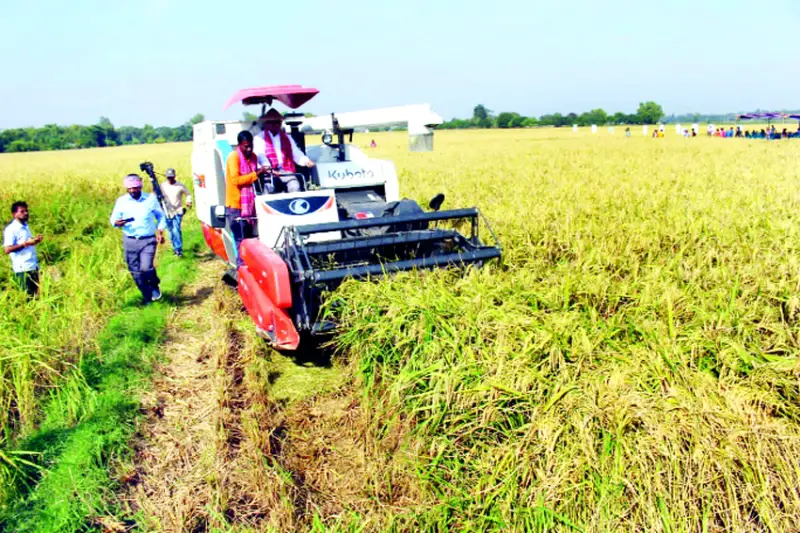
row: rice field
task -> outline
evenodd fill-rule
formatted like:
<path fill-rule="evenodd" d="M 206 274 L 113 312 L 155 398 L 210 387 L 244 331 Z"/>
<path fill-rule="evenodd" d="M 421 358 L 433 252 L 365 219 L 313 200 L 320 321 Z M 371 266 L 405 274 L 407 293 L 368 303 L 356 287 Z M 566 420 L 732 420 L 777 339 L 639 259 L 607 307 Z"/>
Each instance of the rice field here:
<path fill-rule="evenodd" d="M 345 327 L 337 342 L 375 418 L 369 436 L 380 442 L 401 430 L 413 470 L 414 488 L 425 503 L 406 516 L 414 527 L 486 530 L 685 531 L 787 531 L 795 529 L 800 515 L 798 308 L 798 159 L 800 143 L 669 137 L 662 139 L 550 132 L 469 132 L 439 137 L 435 155 L 396 154 L 408 194 L 421 199 L 445 190 L 449 206 L 481 205 L 504 246 L 504 263 L 459 278 L 447 273 L 400 277 L 378 284 L 350 284 L 337 294 Z"/>
<path fill-rule="evenodd" d="M 7 439 L 14 433 L 33 430 L 36 419 L 36 389 L 46 389 L 69 373 L 84 351 L 92 346 L 92 336 L 104 322 L 104 316 L 123 299 L 121 294 L 129 281 L 122 257 L 119 233 L 111 230 L 108 221 L 114 200 L 125 191 L 120 183 L 127 172 L 138 171 L 138 163 L 145 159 L 175 161 L 176 170 L 188 176 L 189 164 L 183 154 L 185 147 L 151 147 L 108 150 L 91 150 L 0 155 L 0 201 L 3 227 L 11 221 L 10 206 L 16 200 L 26 200 L 30 209 L 30 227 L 34 233 L 42 233 L 45 239 L 37 248 L 42 270 L 41 298 L 29 302 L 14 288 L 9 258 L 4 253 L 0 268 L 0 329 L 4 332 L 0 341 L 0 437 Z"/>
<path fill-rule="evenodd" d="M 446 193 L 445 209 L 477 205 L 489 219 L 503 247 L 503 261 L 478 270 L 405 274 L 374 283 L 347 283 L 330 298 L 341 327 L 332 342 L 347 385 L 280 408 L 284 457 L 250 465 L 251 493 L 286 490 L 262 481 L 267 470 L 280 468 L 302 473 L 304 498 L 281 500 L 291 511 L 263 510 L 274 530 L 649 531 L 793 531 L 800 520 L 800 333 L 798 193 L 800 142 L 678 137 L 668 130 L 666 138 L 626 137 L 619 127 L 614 135 L 557 129 L 439 132 L 433 154 L 408 154 L 406 133 L 362 134 L 355 138 L 373 156 L 395 161 L 403 194 L 422 203 L 440 191 Z M 31 226 L 47 238 L 40 249 L 45 272 L 42 299 L 29 304 L 11 289 L 9 260 L 0 261 L 2 332 L 0 364 L 0 450 L 43 423 L 42 399 L 82 379 L 76 365 L 129 283 L 117 236 L 104 227 L 121 176 L 146 158 L 188 177 L 190 144 L 0 156 L 0 205 L 22 197 L 31 204 Z M 261 530 L 256 518 L 231 531 Z M 256 384 L 269 394 L 268 378 Z"/>
<path fill-rule="evenodd" d="M 98 336 L 110 320 L 137 301 L 123 258 L 120 235 L 110 227 L 108 220 L 114 200 L 125 191 L 120 183 L 124 175 L 137 169 L 142 160 L 151 159 L 158 164 L 173 164 L 179 172 L 188 173 L 188 159 L 181 156 L 186 147 L 148 146 L 106 150 L 92 150 L 23 154 L 0 154 L 0 198 L 3 226 L 11 220 L 10 207 L 13 201 L 26 200 L 30 209 L 29 224 L 33 232 L 43 234 L 44 240 L 37 248 L 41 271 L 40 297 L 29 301 L 14 285 L 9 258 L 4 253 L 0 262 L 0 436 L 0 531 L 6 503 L 29 485 L 31 475 L 39 476 L 50 459 L 40 449 L 64 449 L 62 441 L 83 422 L 95 419 L 98 404 L 96 384 L 100 377 L 89 372 L 96 359 L 110 358 Z M 101 445 L 100 437 L 92 434 L 86 453 L 95 454 L 92 447 Z M 129 332 L 137 331 L 136 325 L 129 325 Z"/>

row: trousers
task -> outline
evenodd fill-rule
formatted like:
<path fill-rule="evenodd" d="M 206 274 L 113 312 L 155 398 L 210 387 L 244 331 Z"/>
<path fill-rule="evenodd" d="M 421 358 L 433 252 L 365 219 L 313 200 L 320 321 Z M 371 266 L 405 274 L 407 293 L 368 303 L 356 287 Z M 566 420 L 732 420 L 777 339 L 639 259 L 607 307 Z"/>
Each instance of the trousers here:
<path fill-rule="evenodd" d="M 235 220 L 241 217 L 241 209 L 227 207 L 226 210 L 226 214 L 227 224 L 231 231 L 234 241 L 237 255 L 236 262 L 237 267 L 243 264 L 239 254 L 239 247 L 243 239 L 253 237 L 253 226 L 252 222 L 243 220 Z"/>
<path fill-rule="evenodd" d="M 166 223 L 170 238 L 173 250 L 177 253 L 182 253 L 182 231 L 181 233 L 182 214 L 177 214 L 171 219 L 166 219 Z"/>
<path fill-rule="evenodd" d="M 18 287 L 23 290 L 31 297 L 37 294 L 39 285 L 39 269 L 25 272 L 19 272 L 15 273 L 15 277 Z"/>
<path fill-rule="evenodd" d="M 125 256 L 128 268 L 145 301 L 150 301 L 154 290 L 159 288 L 160 281 L 154 267 L 154 258 L 156 251 L 156 238 L 154 236 L 137 240 L 128 236 L 123 238 L 123 243 Z"/>
<path fill-rule="evenodd" d="M 299 182 L 296 176 L 279 176 L 278 178 L 282 182 L 285 189 L 287 193 L 297 192 L 301 191 Z"/>

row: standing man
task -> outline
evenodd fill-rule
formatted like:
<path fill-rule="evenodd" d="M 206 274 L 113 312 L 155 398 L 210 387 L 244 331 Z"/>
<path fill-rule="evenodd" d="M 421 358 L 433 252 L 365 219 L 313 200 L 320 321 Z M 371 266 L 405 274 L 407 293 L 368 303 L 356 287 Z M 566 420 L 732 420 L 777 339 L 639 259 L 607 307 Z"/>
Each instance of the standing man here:
<path fill-rule="evenodd" d="M 254 136 L 253 151 L 256 155 L 261 166 L 271 167 L 275 171 L 294 173 L 296 169 L 295 164 L 307 167 L 314 167 L 314 162 L 302 152 L 291 137 L 282 130 L 283 115 L 272 107 L 268 112 L 258 119 L 263 125 L 263 131 Z M 278 176 L 287 192 L 296 192 L 300 190 L 300 185 L 296 176 Z"/>
<path fill-rule="evenodd" d="M 125 257 L 130 272 L 146 303 L 161 299 L 160 284 L 154 265 L 157 244 L 165 243 L 163 231 L 166 227 L 166 219 L 155 196 L 142 192 L 142 180 L 137 174 L 130 174 L 124 178 L 124 185 L 128 193 L 118 198 L 116 202 L 110 218 L 110 223 L 114 226 L 122 229 Z"/>
<path fill-rule="evenodd" d="M 226 185 L 226 219 L 234 240 L 237 257 L 236 262 L 237 266 L 241 266 L 243 262 L 238 252 L 239 246 L 244 238 L 252 238 L 252 218 L 254 214 L 254 196 L 253 183 L 270 170 L 259 166 L 257 157 L 253 152 L 253 136 L 248 130 L 242 130 L 237 136 L 237 146 L 227 158 L 225 179 Z"/>
<path fill-rule="evenodd" d="M 183 257 L 182 248 L 182 238 L 181 225 L 183 216 L 185 212 L 183 205 L 184 197 L 186 202 L 186 207 L 191 209 L 192 203 L 191 193 L 184 184 L 176 181 L 176 171 L 172 168 L 167 168 L 165 175 L 168 180 L 160 185 L 165 198 L 166 216 L 166 225 L 169 232 L 174 254 L 179 257 Z"/>
<path fill-rule="evenodd" d="M 34 238 L 28 224 L 29 215 L 27 202 L 22 201 L 12 203 L 11 210 L 14 220 L 3 230 L 3 251 L 10 256 L 17 283 L 21 290 L 25 290 L 30 298 L 38 292 L 39 283 L 38 260 L 35 246 L 43 240 L 41 233 Z"/>

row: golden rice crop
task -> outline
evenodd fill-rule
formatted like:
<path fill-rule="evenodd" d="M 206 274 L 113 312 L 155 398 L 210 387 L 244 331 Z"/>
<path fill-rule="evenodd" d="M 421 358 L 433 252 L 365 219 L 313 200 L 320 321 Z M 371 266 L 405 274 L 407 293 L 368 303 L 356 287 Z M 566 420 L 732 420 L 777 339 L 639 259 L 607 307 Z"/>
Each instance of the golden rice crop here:
<path fill-rule="evenodd" d="M 503 263 L 459 276 L 449 272 L 402 275 L 376 284 L 349 283 L 335 296 L 344 327 L 335 341 L 373 412 L 364 439 L 377 447 L 405 427 L 401 450 L 421 497 L 419 504 L 392 517 L 396 525 L 425 529 L 637 531 L 788 531 L 796 528 L 800 515 L 800 410 L 798 391 L 798 284 L 800 278 L 797 188 L 800 142 L 668 137 L 657 139 L 554 130 L 439 133 L 434 154 L 405 154 L 401 137 L 384 138 L 378 150 L 392 157 L 401 171 L 403 192 L 421 200 L 443 190 L 449 207 L 479 205 L 493 224 L 504 247 Z"/>

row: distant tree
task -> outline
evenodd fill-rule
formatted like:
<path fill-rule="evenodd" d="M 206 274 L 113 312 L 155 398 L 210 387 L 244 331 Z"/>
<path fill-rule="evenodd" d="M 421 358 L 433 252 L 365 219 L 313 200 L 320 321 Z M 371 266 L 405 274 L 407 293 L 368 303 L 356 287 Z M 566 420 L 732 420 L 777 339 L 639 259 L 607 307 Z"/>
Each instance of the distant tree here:
<path fill-rule="evenodd" d="M 115 129 L 113 123 L 106 117 L 100 117 L 97 124 L 94 127 L 97 140 L 97 146 L 114 146 L 119 144 L 119 137 L 118 133 Z"/>
<path fill-rule="evenodd" d="M 243 120 L 246 122 L 252 122 L 256 121 L 258 117 L 254 114 L 247 111 L 243 112 Z"/>
<path fill-rule="evenodd" d="M 540 116 L 538 121 L 539 125 L 544 126 L 554 126 L 555 124 L 555 120 L 554 115 L 548 114 L 547 114 Z"/>
<path fill-rule="evenodd" d="M 176 140 L 176 130 L 172 128 L 168 127 L 159 127 L 155 129 L 156 136 L 156 142 L 158 142 L 158 137 L 164 140 L 161 142 L 170 142 Z"/>
<path fill-rule="evenodd" d="M 640 103 L 636 114 L 641 122 L 644 124 L 655 124 L 659 122 L 664 115 L 662 107 L 653 101 L 649 101 Z"/>
<path fill-rule="evenodd" d="M 626 117 L 625 123 L 630 124 L 641 124 L 641 120 L 638 114 L 634 113 L 632 114 L 628 114 Z"/>
<path fill-rule="evenodd" d="M 153 126 L 149 124 L 145 124 L 141 131 L 142 138 L 143 142 L 147 144 L 151 144 L 156 140 L 157 134 Z"/>
<path fill-rule="evenodd" d="M 516 113 L 514 113 L 514 117 L 511 121 L 509 126 L 512 128 L 520 128 L 524 127 L 527 117 L 522 116 Z"/>
<path fill-rule="evenodd" d="M 190 125 L 194 125 L 204 121 L 205 119 L 204 115 L 201 113 L 196 113 L 189 121 Z"/>
<path fill-rule="evenodd" d="M 486 107 L 481 104 L 474 107 L 472 120 L 474 125 L 480 128 L 490 128 L 492 124 L 492 111 L 488 110 Z"/>
<path fill-rule="evenodd" d="M 7 150 L 9 152 L 20 152 L 35 151 L 35 147 L 31 141 L 20 139 L 18 139 L 13 141 L 8 145 Z"/>
<path fill-rule="evenodd" d="M 496 127 L 504 129 L 512 127 L 512 123 L 516 120 L 521 118 L 518 113 L 510 112 L 501 112 L 496 119 Z"/>
<path fill-rule="evenodd" d="M 535 117 L 527 117 L 525 118 L 524 118 L 522 127 L 533 127 L 539 125 L 539 120 Z"/>
<path fill-rule="evenodd" d="M 566 115 L 565 120 L 566 125 L 570 125 L 578 123 L 577 122 L 579 117 L 576 113 L 572 112 Z"/>
<path fill-rule="evenodd" d="M 587 115 L 589 125 L 595 124 L 596 125 L 605 125 L 608 121 L 608 116 L 606 112 L 601 108 L 591 110 Z"/>
<path fill-rule="evenodd" d="M 473 119 L 477 121 L 478 120 L 483 120 L 489 118 L 491 115 L 493 113 L 481 104 L 479 104 L 473 108 Z"/>
<path fill-rule="evenodd" d="M 113 130 L 115 128 L 114 127 L 111 121 L 107 117 L 101 116 L 99 120 L 98 121 L 97 125 L 105 129 L 109 130 Z"/>
<path fill-rule="evenodd" d="M 462 119 L 455 118 L 449 121 L 446 121 L 438 128 L 443 129 L 464 129 L 472 127 L 471 121 Z"/>
<path fill-rule="evenodd" d="M 99 146 L 98 142 L 97 133 L 93 128 L 89 128 L 80 126 L 77 126 L 78 130 L 78 138 L 77 147 L 82 148 L 88 148 L 95 147 Z"/>
<path fill-rule="evenodd" d="M 613 116 L 609 117 L 609 122 L 612 124 L 618 125 L 622 124 L 626 124 L 627 122 L 628 115 L 622 112 L 616 112 Z"/>

